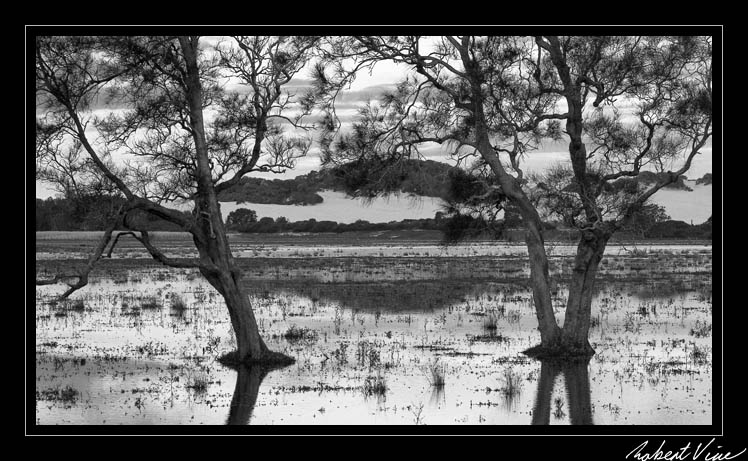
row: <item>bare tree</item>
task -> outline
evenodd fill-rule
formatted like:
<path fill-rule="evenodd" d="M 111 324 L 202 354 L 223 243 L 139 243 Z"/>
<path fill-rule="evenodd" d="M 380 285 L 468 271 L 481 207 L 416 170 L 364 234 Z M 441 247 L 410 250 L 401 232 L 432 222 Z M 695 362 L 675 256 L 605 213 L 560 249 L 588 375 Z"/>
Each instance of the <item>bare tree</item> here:
<path fill-rule="evenodd" d="M 359 36 L 340 39 L 331 55 L 336 61 L 334 74 L 323 79 L 349 80 L 354 71 L 386 60 L 406 65 L 411 74 L 380 101 L 361 109 L 361 120 L 347 133 L 333 123 L 325 139 L 327 164 L 352 163 L 387 178 L 403 159 L 419 155 L 419 147 L 429 142 L 447 146 L 459 162 L 472 157 L 492 174 L 485 179 L 480 194 L 501 197 L 518 211 L 525 225 L 533 294 L 542 344 L 525 352 L 537 356 L 588 356 L 595 353 L 588 341 L 591 304 L 595 277 L 609 237 L 637 212 L 652 195 L 687 171 L 712 134 L 711 37 L 479 37 Z M 550 279 L 541 216 L 556 214 L 580 231 L 563 328 L 558 327 L 551 302 Z M 567 140 L 571 168 L 558 168 L 539 179 L 523 172 L 522 158 L 532 154 L 545 139 Z M 645 185 L 636 178 L 648 168 L 667 173 L 654 184 Z M 390 192 L 394 182 L 381 180 L 380 192 Z M 341 67 L 347 58 L 352 64 L 348 73 Z"/>
<path fill-rule="evenodd" d="M 291 358 L 268 350 L 260 334 L 249 299 L 241 285 L 241 271 L 232 255 L 216 195 L 253 171 L 282 171 L 307 152 L 311 141 L 304 136 L 303 117 L 311 112 L 310 97 L 295 96 L 284 88 L 312 57 L 318 39 L 313 37 L 236 37 L 209 48 L 196 36 L 163 37 L 36 37 L 37 177 L 59 184 L 64 189 L 78 188 L 98 182 L 112 186 L 123 199 L 122 206 L 111 216 L 110 224 L 85 267 L 79 274 L 62 274 L 36 284 L 54 283 L 61 280 L 77 279 L 62 296 L 65 297 L 86 285 L 89 274 L 111 241 L 110 256 L 120 236 L 112 239 L 113 230 L 121 226 L 131 229 L 122 235 L 132 236 L 145 247 L 154 259 L 170 267 L 196 268 L 225 299 L 237 342 L 237 350 L 223 358 L 227 363 L 290 362 Z M 146 230 L 134 227 L 132 214 L 144 212 L 173 223 L 190 233 L 198 252 L 198 258 L 170 258 L 153 244 Z M 194 201 L 194 207 L 190 215 L 164 205 L 176 199 Z M 104 110 L 105 115 L 95 109 L 103 105 L 120 110 Z M 305 105 L 300 110 L 297 101 L 305 97 Z M 295 117 L 285 115 L 292 108 Z"/>

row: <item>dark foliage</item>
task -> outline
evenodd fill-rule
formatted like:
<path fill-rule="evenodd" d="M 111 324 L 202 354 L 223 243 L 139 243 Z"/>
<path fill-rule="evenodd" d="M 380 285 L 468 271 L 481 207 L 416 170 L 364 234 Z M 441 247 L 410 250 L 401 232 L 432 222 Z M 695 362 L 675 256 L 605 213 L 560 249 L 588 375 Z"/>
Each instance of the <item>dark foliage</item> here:
<path fill-rule="evenodd" d="M 444 163 L 428 160 L 402 159 L 398 161 L 384 160 L 377 157 L 361 159 L 338 166 L 328 170 L 336 180 L 339 189 L 351 195 L 365 197 L 372 197 L 398 192 L 411 194 L 446 198 L 449 193 L 449 174 L 454 168 Z"/>
<path fill-rule="evenodd" d="M 238 209 L 230 213 L 229 214 L 226 219 L 226 227 L 230 229 L 233 228 L 241 228 L 257 222 L 257 216 L 255 211 L 253 210 L 242 208 L 243 209 Z"/>
<path fill-rule="evenodd" d="M 645 238 L 670 239 L 712 239 L 712 223 L 710 218 L 705 223 L 697 225 L 691 225 L 682 221 L 669 220 L 655 224 L 644 233 Z"/>
<path fill-rule="evenodd" d="M 444 237 L 444 243 L 458 243 L 469 238 L 488 237 L 498 239 L 502 237 L 504 227 L 502 222 L 490 222 L 480 217 L 475 217 L 461 214 L 457 214 L 445 220 L 443 229 Z"/>
<path fill-rule="evenodd" d="M 307 176 L 300 176 L 294 179 L 284 180 L 277 179 L 267 180 L 259 178 L 244 178 L 236 185 L 219 194 L 219 201 L 231 201 L 270 204 L 314 205 L 323 201 L 322 197 L 316 193 L 318 189 L 315 184 L 307 180 Z"/>
<path fill-rule="evenodd" d="M 699 185 L 701 184 L 706 185 L 711 185 L 712 183 L 712 174 L 710 173 L 706 173 L 703 177 L 696 180 L 696 184 Z"/>
<path fill-rule="evenodd" d="M 485 193 L 485 184 L 478 178 L 460 169 L 455 169 L 449 173 L 449 195 L 450 201 L 461 203 L 473 199 L 474 197 Z"/>
<path fill-rule="evenodd" d="M 657 173 L 645 171 L 639 173 L 638 182 L 650 184 L 662 182 L 667 179 L 670 173 L 666 172 Z M 666 188 L 692 191 L 692 189 L 683 182 L 688 178 L 684 175 L 681 175 L 672 183 L 664 187 Z"/>
<path fill-rule="evenodd" d="M 108 195 L 87 195 L 74 198 L 58 198 L 36 199 L 35 208 L 35 231 L 90 231 L 103 230 L 111 218 L 125 201 L 121 197 Z M 128 225 L 134 228 L 153 231 L 178 231 L 182 230 L 179 226 L 150 214 L 137 210 L 129 212 L 127 221 Z M 184 215 L 190 215 L 186 211 Z"/>

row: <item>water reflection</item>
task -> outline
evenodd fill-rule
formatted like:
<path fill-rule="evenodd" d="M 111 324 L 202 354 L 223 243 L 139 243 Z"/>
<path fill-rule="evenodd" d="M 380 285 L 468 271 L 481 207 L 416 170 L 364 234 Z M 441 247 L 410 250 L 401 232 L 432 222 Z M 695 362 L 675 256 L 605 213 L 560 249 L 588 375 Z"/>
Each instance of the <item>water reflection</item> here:
<path fill-rule="evenodd" d="M 366 311 L 411 312 L 441 311 L 466 300 L 476 300 L 482 297 L 497 300 L 501 298 L 527 292 L 526 286 L 516 283 L 474 282 L 445 280 L 396 282 L 390 281 L 363 283 L 319 283 L 306 280 L 293 280 L 286 282 L 270 282 L 266 281 L 247 283 L 244 287 L 255 296 L 266 297 L 282 293 L 304 297 L 316 302 L 336 304 L 348 309 Z"/>
<path fill-rule="evenodd" d="M 543 359 L 541 363 L 541 368 L 532 420 L 532 425 L 546 425 L 550 424 L 552 397 L 556 378 L 560 375 L 564 377 L 570 421 L 571 425 L 594 425 L 592 417 L 590 386 L 588 368 L 590 359 L 570 361 L 561 361 L 557 359 Z M 556 417 L 560 416 L 562 412 L 560 406 L 557 404 Z"/>
<path fill-rule="evenodd" d="M 258 397 L 260 386 L 265 377 L 272 371 L 283 367 L 273 367 L 261 365 L 240 365 L 236 367 L 237 375 L 235 387 L 226 424 L 229 425 L 248 425 L 251 417 Z"/>
<path fill-rule="evenodd" d="M 430 395 L 429 404 L 433 407 L 440 407 L 446 404 L 446 395 L 444 390 L 444 386 L 432 386 L 432 390 Z"/>
<path fill-rule="evenodd" d="M 247 291 L 255 296 L 267 298 L 279 294 L 301 296 L 316 302 L 335 304 L 351 310 L 398 312 L 415 312 L 440 311 L 465 301 L 483 300 L 502 304 L 530 299 L 530 289 L 525 281 L 497 281 L 450 279 L 407 281 L 382 281 L 322 283 L 308 279 L 290 279 L 279 281 L 247 279 L 244 286 Z M 612 297 L 611 290 L 623 292 L 643 300 L 665 299 L 679 293 L 702 288 L 698 279 L 672 280 L 654 280 L 645 284 L 620 281 L 599 284 L 596 291 L 597 303 L 600 296 Z M 560 280 L 558 296 L 564 295 L 565 280 Z"/>

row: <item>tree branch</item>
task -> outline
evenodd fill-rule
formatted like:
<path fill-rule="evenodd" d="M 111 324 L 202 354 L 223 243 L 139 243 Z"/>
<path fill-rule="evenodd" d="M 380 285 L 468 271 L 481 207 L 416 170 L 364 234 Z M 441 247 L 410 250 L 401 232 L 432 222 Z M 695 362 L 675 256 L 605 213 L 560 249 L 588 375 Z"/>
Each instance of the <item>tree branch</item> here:
<path fill-rule="evenodd" d="M 69 278 L 78 277 L 78 281 L 73 284 L 68 284 L 70 288 L 57 298 L 60 300 L 65 299 L 74 292 L 88 284 L 88 277 L 97 262 L 102 256 L 104 250 L 111 239 L 111 235 L 115 228 L 119 225 L 124 214 L 123 208 L 121 207 L 114 219 L 110 223 L 96 248 L 89 258 L 87 264 L 79 274 L 74 276 L 59 275 L 50 280 L 37 280 L 35 285 L 46 285 L 53 284 L 63 279 Z"/>

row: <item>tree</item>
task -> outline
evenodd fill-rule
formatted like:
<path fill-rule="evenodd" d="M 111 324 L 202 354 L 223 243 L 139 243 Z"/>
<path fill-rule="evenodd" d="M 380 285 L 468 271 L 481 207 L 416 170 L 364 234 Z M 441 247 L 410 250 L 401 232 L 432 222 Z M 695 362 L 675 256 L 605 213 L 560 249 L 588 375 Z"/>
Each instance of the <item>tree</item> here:
<path fill-rule="evenodd" d="M 254 232 L 265 233 L 273 233 L 277 231 L 277 227 L 275 222 L 273 218 L 269 217 L 264 217 L 259 220 L 255 226 L 253 226 Z"/>
<path fill-rule="evenodd" d="M 285 134 L 283 125 L 299 130 L 310 129 L 301 119 L 311 111 L 314 96 L 304 99 L 304 105 L 284 88 L 311 58 L 319 40 L 308 37 L 257 37 L 237 36 L 214 47 L 203 46 L 198 36 L 163 37 L 36 37 L 37 154 L 37 176 L 70 191 L 103 183 L 123 198 L 123 203 L 110 217 L 105 233 L 84 268 L 76 274 L 61 274 L 36 284 L 75 280 L 61 297 L 66 297 L 87 284 L 89 274 L 111 241 L 110 255 L 120 237 L 131 236 L 140 242 L 156 260 L 170 267 L 196 268 L 225 299 L 237 343 L 237 350 L 223 357 L 224 363 L 287 363 L 293 359 L 269 350 L 262 339 L 248 298 L 241 285 L 242 273 L 232 255 L 216 195 L 239 182 L 243 176 L 254 171 L 279 172 L 293 165 L 296 158 L 305 155 L 311 143 L 307 138 Z M 134 225 L 131 214 L 139 211 L 170 221 L 191 234 L 199 257 L 192 259 L 173 259 L 152 244 L 148 232 Z M 164 205 L 177 198 L 195 203 L 190 216 Z M 91 109 L 105 105 L 123 109 L 98 117 Z M 229 77 L 240 89 L 230 92 L 222 84 Z M 129 230 L 112 238 L 113 230 L 121 225 Z M 293 108 L 293 117 L 286 114 Z"/>
<path fill-rule="evenodd" d="M 641 206 L 638 210 L 632 211 L 630 218 L 621 229 L 632 233 L 638 237 L 644 238 L 650 229 L 656 224 L 672 219 L 667 214 L 665 208 L 659 205 L 649 203 Z"/>
<path fill-rule="evenodd" d="M 250 209 L 241 208 L 234 211 L 229 214 L 226 220 L 226 227 L 230 229 L 234 229 L 239 230 L 245 228 L 251 224 L 257 222 L 257 215 L 255 211 Z"/>
<path fill-rule="evenodd" d="M 594 279 L 608 240 L 659 189 L 677 181 L 712 135 L 712 37 L 542 37 L 479 37 L 358 36 L 340 39 L 330 55 L 334 75 L 319 78 L 349 82 L 359 70 L 387 61 L 404 64 L 412 73 L 380 101 L 362 107 L 359 120 L 349 132 L 341 132 L 331 115 L 323 147 L 326 164 L 350 164 L 355 172 L 365 168 L 369 192 L 390 192 L 396 187 L 398 166 L 407 158 L 419 155 L 419 147 L 432 142 L 447 147 L 460 162 L 473 157 L 485 171 L 475 199 L 488 193 L 503 197 L 496 205 L 511 204 L 522 218 L 529 257 L 533 295 L 542 343 L 525 353 L 538 356 L 589 356 L 595 353 L 588 340 Z M 580 236 L 571 279 L 563 329 L 556 321 L 551 300 L 550 281 L 541 216 L 555 217 L 578 229 Z M 568 141 L 569 166 L 561 166 L 539 176 L 524 175 L 521 159 L 532 154 L 543 140 Z M 636 178 L 650 169 L 665 173 L 654 185 L 616 188 L 616 181 Z"/>

